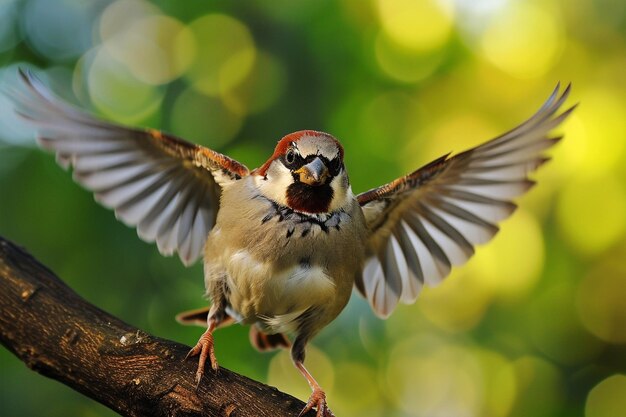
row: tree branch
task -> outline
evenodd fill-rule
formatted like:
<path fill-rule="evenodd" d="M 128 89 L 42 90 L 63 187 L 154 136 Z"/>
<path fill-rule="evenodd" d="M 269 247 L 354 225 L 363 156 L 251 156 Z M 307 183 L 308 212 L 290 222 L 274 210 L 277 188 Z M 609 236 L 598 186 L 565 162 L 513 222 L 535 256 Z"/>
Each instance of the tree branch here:
<path fill-rule="evenodd" d="M 158 338 L 125 323 L 85 301 L 62 282 L 50 271 L 22 249 L 0 237 L 0 342 L 35 371 L 63 383 L 125 416 L 194 416 L 269 417 L 296 416 L 304 406 L 302 402 L 273 388 L 222 368 L 216 373 L 208 369 L 197 391 L 193 382 L 197 360 L 183 361 L 189 346 Z"/>

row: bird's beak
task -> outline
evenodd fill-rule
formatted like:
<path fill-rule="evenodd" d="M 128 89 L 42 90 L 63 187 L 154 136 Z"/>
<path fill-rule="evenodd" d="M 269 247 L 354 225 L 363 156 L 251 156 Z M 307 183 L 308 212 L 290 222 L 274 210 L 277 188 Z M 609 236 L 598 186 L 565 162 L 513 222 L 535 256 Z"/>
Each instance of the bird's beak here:
<path fill-rule="evenodd" d="M 294 172 L 299 175 L 300 182 L 313 186 L 317 186 L 321 185 L 325 183 L 329 175 L 328 169 L 325 165 L 320 158 L 316 158 L 308 164 L 303 166 Z"/>

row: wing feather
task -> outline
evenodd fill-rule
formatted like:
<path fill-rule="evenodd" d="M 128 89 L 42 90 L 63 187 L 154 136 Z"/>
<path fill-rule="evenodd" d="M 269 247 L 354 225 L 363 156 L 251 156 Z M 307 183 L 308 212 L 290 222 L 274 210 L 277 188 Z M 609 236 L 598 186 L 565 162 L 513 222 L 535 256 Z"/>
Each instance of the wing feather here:
<path fill-rule="evenodd" d="M 483 144 L 454 156 L 445 155 L 406 176 L 357 196 L 370 232 L 368 243 L 369 258 L 363 272 L 362 280 L 355 285 L 367 297 L 376 313 L 386 318 L 400 301 L 409 303 L 415 300 L 424 284 L 435 285 L 450 273 L 452 266 L 464 264 L 474 253 L 474 246 L 489 241 L 498 231 L 497 223 L 511 215 L 517 206 L 511 200 L 527 192 L 535 184 L 527 176 L 550 159 L 542 153 L 557 143 L 562 138 L 548 136 L 573 110 L 575 106 L 557 114 L 569 95 L 570 85 L 562 91 L 559 84 L 540 109 L 529 119 L 517 127 Z"/>
<path fill-rule="evenodd" d="M 418 254 L 418 247 L 414 239 L 410 234 L 408 225 L 403 220 L 396 231 L 400 248 L 404 248 L 403 253 L 407 267 L 407 274 L 402 277 L 402 291 L 400 301 L 407 303 L 413 302 L 419 294 L 424 282 L 424 276 Z"/>
<path fill-rule="evenodd" d="M 105 206 L 114 210 L 117 217 L 128 225 L 137 227 L 138 236 L 149 242 L 156 241 L 160 252 L 168 256 L 177 251 L 183 263 L 190 264 L 201 256 L 204 242 L 215 221 L 219 207 L 220 188 L 249 174 L 249 170 L 242 164 L 210 149 L 202 147 L 153 129 L 134 129 L 100 120 L 67 104 L 56 97 L 29 71 L 20 71 L 22 84 L 9 93 L 17 114 L 37 128 L 39 146 L 56 153 L 57 162 L 64 167 L 73 166 L 73 179 L 94 193 L 96 200 Z"/>

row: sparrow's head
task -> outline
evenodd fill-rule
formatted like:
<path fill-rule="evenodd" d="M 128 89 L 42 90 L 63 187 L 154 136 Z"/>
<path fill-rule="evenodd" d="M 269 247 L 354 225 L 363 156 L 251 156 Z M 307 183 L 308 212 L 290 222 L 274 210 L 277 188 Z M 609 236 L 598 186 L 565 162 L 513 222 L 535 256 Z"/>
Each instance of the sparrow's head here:
<path fill-rule="evenodd" d="M 261 191 L 264 195 L 280 204 L 287 206 L 299 212 L 315 214 L 335 211 L 345 205 L 352 196 L 347 174 L 343 165 L 343 147 L 334 137 L 326 133 L 308 130 L 296 132 L 283 137 L 278 143 L 272 156 L 268 161 L 255 172 L 260 178 L 259 183 Z"/>

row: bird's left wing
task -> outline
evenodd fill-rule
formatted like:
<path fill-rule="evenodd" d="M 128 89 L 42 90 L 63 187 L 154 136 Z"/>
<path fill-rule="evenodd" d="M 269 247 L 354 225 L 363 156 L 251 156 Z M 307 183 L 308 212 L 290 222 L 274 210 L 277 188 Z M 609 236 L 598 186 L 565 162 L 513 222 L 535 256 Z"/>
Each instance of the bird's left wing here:
<path fill-rule="evenodd" d="M 369 301 L 378 316 L 387 317 L 399 302 L 413 303 L 422 286 L 436 284 L 449 274 L 452 266 L 464 264 L 474 254 L 474 246 L 489 241 L 498 230 L 497 223 L 511 215 L 516 206 L 511 200 L 529 190 L 534 183 L 527 175 L 548 160 L 542 153 L 561 138 L 549 136 L 549 132 L 561 123 L 574 108 L 556 114 L 569 94 L 569 85 L 561 95 L 559 85 L 550 97 L 534 116 L 514 129 L 481 145 L 454 156 L 444 155 L 410 174 L 357 196 L 365 217 L 370 234 L 367 242 L 369 255 L 361 280 L 357 280 L 356 287 Z"/>
<path fill-rule="evenodd" d="M 130 226 L 136 226 L 138 234 L 143 240 L 150 242 L 156 241 L 160 252 L 167 256 L 177 251 L 183 263 L 190 264 L 200 257 L 206 239 L 216 219 L 222 187 L 247 175 L 249 169 L 236 161 L 212 150 L 153 129 L 135 129 L 100 120 L 58 99 L 35 77 L 28 71 L 20 71 L 22 84 L 8 93 L 15 105 L 16 112 L 37 129 L 38 141 L 41 146 L 56 153 L 57 161 L 64 167 L 73 166 L 73 179 L 94 193 L 97 201 L 114 210 L 117 217 Z"/>

